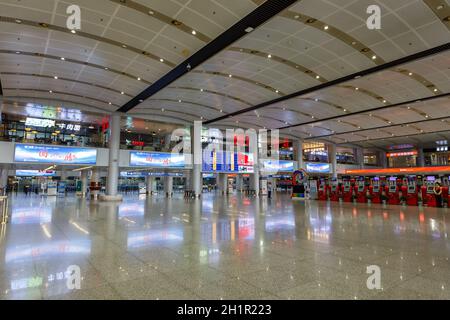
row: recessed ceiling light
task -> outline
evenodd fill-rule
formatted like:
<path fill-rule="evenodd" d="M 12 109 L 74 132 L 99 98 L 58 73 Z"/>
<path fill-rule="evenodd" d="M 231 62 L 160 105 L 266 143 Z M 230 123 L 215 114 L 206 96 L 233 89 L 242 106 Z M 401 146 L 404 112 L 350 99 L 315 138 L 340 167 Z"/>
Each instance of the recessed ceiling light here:
<path fill-rule="evenodd" d="M 160 62 L 164 62 L 164 59 L 162 58 L 159 59 Z"/>
<path fill-rule="evenodd" d="M 328 30 L 329 28 L 328 24 L 327 26 L 326 24 L 324 27 L 324 30 Z"/>
<path fill-rule="evenodd" d="M 58 78 L 58 76 L 54 76 L 54 79 L 57 80 Z"/>
<path fill-rule="evenodd" d="M 163 112 L 166 110 L 163 108 L 160 110 Z"/>
<path fill-rule="evenodd" d="M 183 102 L 181 101 L 183 100 L 178 100 L 179 103 Z"/>
<path fill-rule="evenodd" d="M 110 102 L 107 103 L 110 105 L 112 105 L 112 103 Z"/>
<path fill-rule="evenodd" d="M 425 118 L 429 118 L 429 115 L 425 115 Z"/>
<path fill-rule="evenodd" d="M 63 61 L 65 61 L 65 58 L 63 57 L 59 58 Z"/>
<path fill-rule="evenodd" d="M 321 77 L 318 75 L 316 75 L 316 79 L 319 79 Z"/>
<path fill-rule="evenodd" d="M 295 15 L 294 17 L 295 19 L 299 19 L 301 17 L 299 15 Z"/>
<path fill-rule="evenodd" d="M 316 117 L 312 116 L 310 117 L 313 119 Z"/>
<path fill-rule="evenodd" d="M 408 75 L 411 76 L 414 74 L 411 72 L 409 72 Z"/>
<path fill-rule="evenodd" d="M 191 35 L 196 35 L 196 31 L 194 30 L 193 29 L 191 33 L 193 34 Z"/>
<path fill-rule="evenodd" d="M 437 92 L 439 90 L 436 88 L 432 91 Z"/>
<path fill-rule="evenodd" d="M 200 89 L 201 92 L 205 91 L 203 90 L 205 89 Z"/>
<path fill-rule="evenodd" d="M 204 119 L 202 115 L 200 118 L 202 121 Z"/>
<path fill-rule="evenodd" d="M 127 45 L 123 44 L 122 46 L 123 48 L 127 48 Z"/>
<path fill-rule="evenodd" d="M 274 91 L 277 93 L 279 93 L 279 90 Z"/>
<path fill-rule="evenodd" d="M 141 103 L 145 101 L 143 99 L 139 99 L 140 104 Z"/>
<path fill-rule="evenodd" d="M 71 32 L 72 34 L 76 34 L 76 30 L 71 30 Z"/>
<path fill-rule="evenodd" d="M 221 113 L 223 113 L 223 110 L 221 109 L 218 111 Z"/>
<path fill-rule="evenodd" d="M 49 93 L 53 93 L 53 91 L 51 90 L 49 90 Z"/>
<path fill-rule="evenodd" d="M 357 88 L 356 86 L 355 90 L 359 90 L 358 86 Z"/>
<path fill-rule="evenodd" d="M 439 5 L 435 8 L 438 10 L 442 10 L 443 9 L 443 5 Z"/>
<path fill-rule="evenodd" d="M 344 112 L 347 112 L 347 109 L 343 109 Z"/>
<path fill-rule="evenodd" d="M 383 103 L 387 103 L 387 101 L 385 100 L 383 100 Z"/>
<path fill-rule="evenodd" d="M 122 95 L 126 94 L 122 91 L 121 94 Z"/>
<path fill-rule="evenodd" d="M 148 12 L 149 15 L 154 15 L 154 11 L 151 10 L 149 11 Z"/>
<path fill-rule="evenodd" d="M 18 19 L 16 19 L 15 22 L 19 24 L 22 23 L 22 20 Z"/>
<path fill-rule="evenodd" d="M 378 58 L 376 57 L 378 56 L 374 55 L 372 56 L 372 60 L 374 60 Z"/>
<path fill-rule="evenodd" d="M 231 74 L 227 75 L 230 77 L 228 78 L 232 78 L 232 75 Z"/>
<path fill-rule="evenodd" d="M 139 77 L 136 79 L 139 81 L 141 81 L 141 78 Z"/>
<path fill-rule="evenodd" d="M 245 32 L 249 33 L 253 31 L 255 29 L 252 27 L 247 27 L 245 30 Z"/>
<path fill-rule="evenodd" d="M 109 70 L 109 68 L 107 67 L 105 67 L 104 70 Z"/>
<path fill-rule="evenodd" d="M 408 106 L 407 109 L 410 110 L 412 108 Z"/>
<path fill-rule="evenodd" d="M 267 54 L 269 55 L 267 56 L 269 59 L 272 58 L 271 54 Z"/>
<path fill-rule="evenodd" d="M 317 97 L 315 100 L 314 98 L 315 102 L 316 102 L 320 101 L 319 100 Z"/>

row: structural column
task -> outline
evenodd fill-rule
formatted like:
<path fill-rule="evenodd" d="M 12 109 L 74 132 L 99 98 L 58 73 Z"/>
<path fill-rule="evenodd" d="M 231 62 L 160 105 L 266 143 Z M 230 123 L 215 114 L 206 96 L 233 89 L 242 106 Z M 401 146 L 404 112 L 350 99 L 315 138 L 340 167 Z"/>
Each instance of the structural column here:
<path fill-rule="evenodd" d="M 8 170 L 5 166 L 1 171 L 0 182 L 0 187 L 3 192 L 6 192 L 6 190 L 8 182 Z"/>
<path fill-rule="evenodd" d="M 147 186 L 146 187 L 148 196 L 149 195 L 153 195 L 155 191 L 155 177 L 153 176 L 147 176 L 146 179 Z"/>
<path fill-rule="evenodd" d="M 109 160 L 107 182 L 106 195 L 103 200 L 121 200 L 122 196 L 118 194 L 119 167 L 120 138 L 120 114 L 113 114 L 110 118 L 110 126 L 109 149 Z"/>
<path fill-rule="evenodd" d="M 166 197 L 171 198 L 173 195 L 173 177 L 171 176 L 167 176 L 165 177 L 164 178 L 164 189 L 166 196 Z"/>
<path fill-rule="evenodd" d="M 228 175 L 223 173 L 219 173 L 218 175 L 217 173 L 217 183 L 219 187 L 220 192 L 222 195 L 226 195 L 228 190 Z"/>
<path fill-rule="evenodd" d="M 100 186 L 100 178 L 99 169 L 97 168 L 93 168 L 92 171 L 91 175 L 90 190 L 90 194 L 93 199 L 97 200 L 101 187 Z"/>
<path fill-rule="evenodd" d="M 333 179 L 337 179 L 337 163 L 336 150 L 336 146 L 335 144 L 331 144 L 328 146 L 329 158 L 330 164 L 332 177 Z"/>
<path fill-rule="evenodd" d="M 418 148 L 417 165 L 419 167 L 423 167 L 425 166 L 425 162 L 423 148 L 421 147 Z"/>
<path fill-rule="evenodd" d="M 295 158 L 298 162 L 298 169 L 302 169 L 304 168 L 303 153 L 303 141 L 301 140 L 295 140 L 294 142 L 293 140 L 293 145 L 295 154 Z"/>
<path fill-rule="evenodd" d="M 202 193 L 202 163 L 203 159 L 202 154 L 202 147 L 201 136 L 202 126 L 201 122 L 196 121 L 191 129 L 191 135 L 190 133 L 191 143 L 191 148 L 193 163 L 193 167 L 191 179 L 192 183 L 192 190 L 196 198 L 200 197 Z"/>
<path fill-rule="evenodd" d="M 383 168 L 387 168 L 388 166 L 388 160 L 385 151 L 380 151 L 378 155 L 379 157 L 378 162 L 379 166 Z"/>
<path fill-rule="evenodd" d="M 258 151 L 258 138 L 257 134 L 250 134 L 249 137 L 250 152 L 253 153 L 254 167 L 254 173 L 250 175 L 250 189 L 255 191 L 256 196 L 259 196 L 260 188 L 260 179 Z"/>
<path fill-rule="evenodd" d="M 86 197 L 87 188 L 88 180 L 88 172 L 87 170 L 83 170 L 82 172 L 81 170 L 81 195 L 83 198 Z"/>
<path fill-rule="evenodd" d="M 356 164 L 362 169 L 364 166 L 364 153 L 363 149 L 364 148 L 358 147 L 356 148 L 355 149 L 355 156 Z"/>
<path fill-rule="evenodd" d="M 242 192 L 244 188 L 243 183 L 243 176 L 241 174 L 237 174 L 236 179 L 236 188 L 237 192 Z"/>

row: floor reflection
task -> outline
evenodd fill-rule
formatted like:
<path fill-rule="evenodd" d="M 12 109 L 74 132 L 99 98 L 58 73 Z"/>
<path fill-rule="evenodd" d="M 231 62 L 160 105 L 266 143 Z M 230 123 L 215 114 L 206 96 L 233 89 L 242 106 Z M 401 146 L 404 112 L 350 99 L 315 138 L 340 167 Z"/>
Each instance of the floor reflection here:
<path fill-rule="evenodd" d="M 447 209 L 320 202 L 292 202 L 287 194 L 277 194 L 274 199 L 261 198 L 257 200 L 235 195 L 226 198 L 206 193 L 202 200 L 168 199 L 160 197 L 128 197 L 120 204 L 91 202 L 73 197 L 12 196 L 10 208 L 10 220 L 0 244 L 0 298 L 5 299 L 193 299 L 331 298 L 335 299 L 450 298 L 450 275 Z M 383 290 L 368 290 L 366 268 L 370 265 L 379 265 L 382 270 Z M 72 290 L 67 287 L 68 268 L 74 265 L 80 267 L 82 276 L 82 290 Z"/>

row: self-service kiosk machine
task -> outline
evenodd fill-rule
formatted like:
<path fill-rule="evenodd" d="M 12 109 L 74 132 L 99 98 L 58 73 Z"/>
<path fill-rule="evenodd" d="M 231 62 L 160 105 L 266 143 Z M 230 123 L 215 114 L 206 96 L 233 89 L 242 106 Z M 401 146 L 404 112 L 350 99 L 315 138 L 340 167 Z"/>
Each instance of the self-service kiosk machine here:
<path fill-rule="evenodd" d="M 415 176 L 411 176 L 407 177 L 407 183 L 406 200 L 406 204 L 412 206 L 417 206 L 419 201 L 418 200 L 418 196 L 419 190 L 417 185 L 417 181 Z"/>
<path fill-rule="evenodd" d="M 324 179 L 319 181 L 318 192 L 318 200 L 320 200 L 324 201 L 328 200 L 328 195 L 327 193 L 328 189 Z"/>
<path fill-rule="evenodd" d="M 436 181 L 436 178 L 433 176 L 427 176 L 423 187 L 422 188 L 422 194 L 423 204 L 428 206 L 431 207 L 436 207 L 437 205 L 434 189 Z"/>
<path fill-rule="evenodd" d="M 380 178 L 378 177 L 374 177 L 372 180 L 372 194 L 371 203 L 378 203 L 378 204 L 382 202 L 381 197 L 381 193 Z"/>
<path fill-rule="evenodd" d="M 339 181 L 332 181 L 330 188 L 330 201 L 334 201 L 338 202 L 340 199 L 340 186 L 338 182 Z"/>
<path fill-rule="evenodd" d="M 364 180 L 360 178 L 357 182 L 356 185 L 356 201 L 359 203 L 366 203 L 367 201 L 366 193 L 367 191 Z"/>
<path fill-rule="evenodd" d="M 400 203 L 400 189 L 397 183 L 397 178 L 395 177 L 390 177 L 388 181 L 387 190 L 388 204 L 395 205 L 399 205 Z"/>
<path fill-rule="evenodd" d="M 450 183 L 449 176 L 445 176 L 443 177 L 442 178 L 442 195 L 444 206 L 445 206 L 449 207 L 450 193 Z"/>
<path fill-rule="evenodd" d="M 344 180 L 343 183 L 343 201 L 346 202 L 352 202 L 353 200 L 353 187 L 350 180 Z"/>

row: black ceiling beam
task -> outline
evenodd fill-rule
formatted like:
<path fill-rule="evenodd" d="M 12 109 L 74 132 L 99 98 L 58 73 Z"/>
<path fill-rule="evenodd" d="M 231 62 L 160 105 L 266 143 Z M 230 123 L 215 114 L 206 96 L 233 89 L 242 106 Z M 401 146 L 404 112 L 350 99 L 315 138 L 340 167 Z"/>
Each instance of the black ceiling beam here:
<path fill-rule="evenodd" d="M 3 91 L 1 79 L 0 80 L 0 96 L 3 96 Z"/>
<path fill-rule="evenodd" d="M 320 119 L 315 119 L 315 120 L 294 125 L 290 125 L 285 127 L 277 128 L 280 130 L 285 129 L 289 129 L 295 127 L 313 124 L 349 117 L 366 113 L 370 112 L 374 112 L 382 110 L 406 105 L 419 102 L 423 102 L 437 99 L 444 98 L 450 96 L 450 93 L 445 93 L 443 94 L 435 95 L 403 102 L 372 108 L 353 112 Z"/>
<path fill-rule="evenodd" d="M 253 11 L 194 54 L 147 88 L 120 108 L 117 110 L 120 112 L 128 112 L 142 102 L 166 87 L 190 71 L 206 61 L 232 44 L 247 34 L 249 30 L 245 30 L 249 28 L 255 29 L 266 22 L 268 20 L 296 2 L 298 0 L 267 0 Z"/>
<path fill-rule="evenodd" d="M 305 89 L 268 101 L 259 104 L 251 107 L 247 108 L 213 119 L 204 122 L 205 125 L 209 124 L 258 109 L 304 95 L 349 81 L 378 72 L 417 60 L 446 51 L 450 49 L 450 42 L 445 44 L 398 59 L 355 73 L 333 80 L 326 82 L 310 88 Z M 288 127 L 294 127 L 299 125 L 292 125 Z"/>

